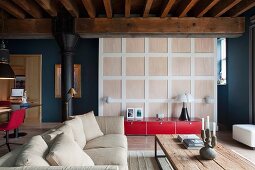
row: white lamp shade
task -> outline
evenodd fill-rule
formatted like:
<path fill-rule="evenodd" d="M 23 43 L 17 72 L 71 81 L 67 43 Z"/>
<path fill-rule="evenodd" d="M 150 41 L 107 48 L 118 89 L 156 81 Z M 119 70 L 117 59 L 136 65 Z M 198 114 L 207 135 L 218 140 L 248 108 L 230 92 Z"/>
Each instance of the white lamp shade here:
<path fill-rule="evenodd" d="M 189 103 L 193 101 L 193 98 L 191 94 L 181 94 L 179 95 L 178 95 L 176 99 L 177 101 L 182 102 Z"/>
<path fill-rule="evenodd" d="M 189 103 L 193 101 L 193 96 L 190 94 L 186 94 L 187 98 L 187 102 Z"/>

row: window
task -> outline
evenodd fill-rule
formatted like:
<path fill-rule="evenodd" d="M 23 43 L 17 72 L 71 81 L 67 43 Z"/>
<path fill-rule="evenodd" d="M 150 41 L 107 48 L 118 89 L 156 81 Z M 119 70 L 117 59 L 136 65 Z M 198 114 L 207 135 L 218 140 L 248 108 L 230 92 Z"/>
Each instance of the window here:
<path fill-rule="evenodd" d="M 217 41 L 217 58 L 218 60 L 217 65 L 218 71 L 217 69 L 218 82 L 217 80 L 219 86 L 220 85 L 226 85 L 227 81 L 227 64 L 226 47 L 226 38 L 219 38 Z"/>

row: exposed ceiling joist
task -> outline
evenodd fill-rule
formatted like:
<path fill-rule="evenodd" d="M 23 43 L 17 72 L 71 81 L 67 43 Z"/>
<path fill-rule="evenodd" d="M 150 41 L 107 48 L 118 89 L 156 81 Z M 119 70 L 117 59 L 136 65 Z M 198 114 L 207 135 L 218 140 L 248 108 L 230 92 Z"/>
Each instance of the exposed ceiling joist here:
<path fill-rule="evenodd" d="M 94 6 L 92 2 L 92 0 L 82 0 L 84 6 L 90 18 L 95 18 L 96 16 L 96 11 Z"/>
<path fill-rule="evenodd" d="M 162 10 L 161 17 L 162 18 L 166 17 L 174 4 L 176 0 L 168 0 L 168 1 L 165 6 Z"/>
<path fill-rule="evenodd" d="M 71 0 L 72 1 L 68 0 L 59 0 L 70 14 L 74 17 L 79 17 L 79 10 L 77 5 L 75 1 Z"/>
<path fill-rule="evenodd" d="M 149 15 L 150 10 L 153 2 L 153 0 L 146 0 L 146 3 L 143 14 L 143 17 L 148 17 Z"/>
<path fill-rule="evenodd" d="M 221 16 L 229 10 L 240 2 L 242 1 L 240 0 L 221 0 L 218 4 L 213 7 L 209 12 L 209 15 L 213 17 L 219 17 Z"/>
<path fill-rule="evenodd" d="M 107 18 L 112 18 L 112 9 L 111 0 L 103 0 L 104 5 L 106 13 Z"/>
<path fill-rule="evenodd" d="M 212 8 L 221 0 L 204 0 L 200 2 L 196 4 L 196 5 L 192 10 L 192 16 L 197 17 L 202 17 Z"/>
<path fill-rule="evenodd" d="M 131 4 L 131 0 L 125 0 L 125 17 L 130 17 Z"/>
<path fill-rule="evenodd" d="M 252 8 L 255 7 L 255 1 L 253 0 L 242 0 L 242 1 L 227 12 L 227 15 L 232 17 L 236 17 L 242 14 L 246 11 L 247 11 Z"/>
<path fill-rule="evenodd" d="M 0 8 L 4 9 L 7 12 L 13 16 L 19 19 L 24 19 L 26 16 L 24 11 L 19 8 L 9 1 L 1 0 L 0 3 Z"/>
<path fill-rule="evenodd" d="M 42 9 L 38 6 L 38 4 L 33 1 L 25 0 L 11 0 L 15 3 L 28 13 L 33 17 L 39 19 L 37 18 L 41 18 L 43 17 L 43 13 Z"/>
<path fill-rule="evenodd" d="M 43 9 L 53 17 L 57 16 L 57 8 L 55 2 L 56 4 L 56 1 L 50 0 L 35 0 Z"/>
<path fill-rule="evenodd" d="M 103 17 L 112 18 L 130 18 L 142 16 L 144 18 L 152 16 L 163 18 L 168 17 L 237 17 L 241 15 L 251 8 L 255 9 L 255 0 L 0 0 L 0 8 L 1 8 L 8 12 L 7 18 L 17 18 L 21 19 L 28 18 L 49 18 L 56 17 L 60 11 L 64 8 L 75 18 L 99 18 Z"/>
<path fill-rule="evenodd" d="M 187 4 L 183 3 L 180 4 L 180 6 L 177 11 L 177 15 L 180 17 L 185 17 L 186 15 L 198 1 L 199 0 L 191 0 L 186 2 L 189 2 Z"/>

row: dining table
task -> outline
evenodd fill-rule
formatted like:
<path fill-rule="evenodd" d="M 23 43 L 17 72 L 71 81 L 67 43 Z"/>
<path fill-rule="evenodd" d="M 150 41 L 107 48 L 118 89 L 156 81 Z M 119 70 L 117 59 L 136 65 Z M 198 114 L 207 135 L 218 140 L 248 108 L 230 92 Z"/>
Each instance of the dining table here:
<path fill-rule="evenodd" d="M 41 105 L 42 104 L 34 103 L 12 103 L 8 106 L 0 106 L 0 114 L 8 114 L 8 119 L 9 121 L 10 113 L 17 110 L 25 109 L 28 109 L 36 107 L 40 107 Z M 9 138 L 16 138 L 21 137 L 27 135 L 27 133 L 23 132 L 19 132 L 19 128 L 15 129 L 13 134 L 9 134 Z"/>

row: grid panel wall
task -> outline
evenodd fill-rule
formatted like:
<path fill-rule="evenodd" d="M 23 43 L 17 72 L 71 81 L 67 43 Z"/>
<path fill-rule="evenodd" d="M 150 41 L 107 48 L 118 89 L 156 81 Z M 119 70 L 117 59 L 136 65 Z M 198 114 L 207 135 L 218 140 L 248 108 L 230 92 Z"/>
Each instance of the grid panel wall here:
<path fill-rule="evenodd" d="M 208 115 L 215 121 L 217 121 L 217 83 L 216 64 L 217 60 L 216 43 L 216 38 L 101 38 L 99 46 L 99 115 L 103 116 L 114 115 L 126 115 L 126 107 L 142 107 L 144 112 L 144 117 L 155 117 L 157 113 L 163 113 L 169 117 L 177 117 L 180 115 L 182 104 L 177 102 L 175 99 L 178 94 L 185 93 L 191 93 L 194 98 L 194 102 L 188 104 L 188 110 L 191 117 L 196 117 L 200 118 Z M 207 95 L 213 98 L 213 103 L 207 104 L 204 100 Z M 110 103 L 106 103 L 103 99 L 110 96 L 111 100 Z"/>

